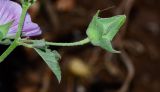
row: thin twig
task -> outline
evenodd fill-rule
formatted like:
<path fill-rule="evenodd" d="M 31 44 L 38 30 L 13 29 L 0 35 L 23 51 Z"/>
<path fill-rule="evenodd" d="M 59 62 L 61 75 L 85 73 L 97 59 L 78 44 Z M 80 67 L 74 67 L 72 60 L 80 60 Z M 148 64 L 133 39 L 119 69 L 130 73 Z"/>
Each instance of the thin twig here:
<path fill-rule="evenodd" d="M 122 59 L 122 61 L 125 65 L 128 72 L 126 79 L 122 86 L 118 91 L 119 92 L 127 92 L 128 89 L 130 84 L 133 79 L 135 72 L 135 70 L 131 60 L 127 54 L 127 52 L 126 54 L 124 50 L 123 53 L 120 54 L 120 55 Z"/>

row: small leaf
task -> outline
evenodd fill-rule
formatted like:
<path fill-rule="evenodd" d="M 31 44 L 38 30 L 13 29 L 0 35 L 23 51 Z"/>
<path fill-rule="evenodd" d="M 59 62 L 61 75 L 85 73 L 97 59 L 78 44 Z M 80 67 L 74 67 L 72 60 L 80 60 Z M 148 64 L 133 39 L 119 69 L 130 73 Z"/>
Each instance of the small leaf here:
<path fill-rule="evenodd" d="M 86 33 L 87 33 L 88 37 L 93 45 L 98 46 L 99 46 L 104 49 L 110 52 L 115 53 L 119 53 L 119 51 L 114 50 L 112 46 L 111 42 L 117 33 L 120 29 L 121 27 L 124 23 L 126 19 L 126 16 L 124 15 L 120 15 L 108 18 L 102 18 L 98 17 L 99 11 L 98 11 L 93 18 L 90 24 L 89 25 L 89 26 Z"/>
<path fill-rule="evenodd" d="M 61 72 L 60 67 L 58 61 L 60 58 L 60 56 L 57 51 L 51 51 L 51 50 L 46 48 L 46 49 L 43 50 L 43 49 L 34 48 L 36 51 L 42 58 L 53 72 L 56 76 L 59 82 L 61 81 Z"/>
<path fill-rule="evenodd" d="M 7 34 L 13 22 L 10 22 L 3 25 L 0 25 L 0 40 L 2 40 Z"/>

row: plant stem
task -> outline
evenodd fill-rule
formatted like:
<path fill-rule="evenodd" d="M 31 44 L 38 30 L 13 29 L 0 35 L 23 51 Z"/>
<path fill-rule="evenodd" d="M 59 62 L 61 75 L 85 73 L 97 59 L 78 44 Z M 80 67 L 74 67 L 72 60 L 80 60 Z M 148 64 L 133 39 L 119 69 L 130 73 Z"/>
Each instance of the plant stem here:
<path fill-rule="evenodd" d="M 85 38 L 85 39 L 77 42 L 67 43 L 58 43 L 50 42 L 46 42 L 46 45 L 55 46 L 74 46 L 83 45 L 89 43 L 91 41 L 87 38 Z"/>
<path fill-rule="evenodd" d="M 0 62 L 1 62 L 14 50 L 19 44 L 17 42 L 18 39 L 20 38 L 22 29 L 23 27 L 24 22 L 27 10 L 28 10 L 29 6 L 30 5 L 24 5 L 26 4 L 22 5 L 23 9 L 22 7 L 22 12 L 18 26 L 18 28 L 15 39 L 13 42 L 7 49 L 0 57 Z"/>
<path fill-rule="evenodd" d="M 15 40 L 7 49 L 0 57 L 0 62 L 4 61 L 5 58 L 18 46 Z"/>
<path fill-rule="evenodd" d="M 64 43 L 52 42 L 45 42 L 45 45 L 50 46 L 75 46 L 82 45 L 86 44 L 90 42 L 89 38 L 85 38 L 85 39 L 80 41 L 68 43 Z M 21 45 L 28 47 L 28 45 L 31 49 L 31 46 L 35 47 L 31 44 L 34 44 L 35 41 L 40 41 L 38 40 L 30 40 L 24 39 L 20 39 L 19 42 Z M 23 44 L 24 43 L 26 44 Z"/>
<path fill-rule="evenodd" d="M 23 5 L 22 6 L 22 12 L 19 23 L 18 28 L 18 30 L 16 34 L 16 39 L 15 37 L 16 41 L 21 35 L 21 32 L 23 28 L 24 21 L 26 16 L 27 11 L 29 7 L 30 6 L 25 4 Z"/>

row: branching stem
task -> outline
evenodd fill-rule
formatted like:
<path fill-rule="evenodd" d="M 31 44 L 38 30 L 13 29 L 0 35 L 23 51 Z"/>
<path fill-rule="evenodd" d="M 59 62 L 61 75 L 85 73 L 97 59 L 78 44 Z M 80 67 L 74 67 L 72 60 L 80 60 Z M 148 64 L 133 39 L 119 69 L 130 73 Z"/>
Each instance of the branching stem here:
<path fill-rule="evenodd" d="M 26 13 L 28 9 L 30 6 L 31 5 L 23 4 L 22 7 L 22 12 L 18 26 L 18 28 L 15 39 L 13 42 L 7 49 L 0 57 L 0 62 L 2 62 L 14 49 L 20 44 L 17 43 L 18 39 L 20 39 L 22 28 L 23 30 L 23 24 L 25 19 Z"/>

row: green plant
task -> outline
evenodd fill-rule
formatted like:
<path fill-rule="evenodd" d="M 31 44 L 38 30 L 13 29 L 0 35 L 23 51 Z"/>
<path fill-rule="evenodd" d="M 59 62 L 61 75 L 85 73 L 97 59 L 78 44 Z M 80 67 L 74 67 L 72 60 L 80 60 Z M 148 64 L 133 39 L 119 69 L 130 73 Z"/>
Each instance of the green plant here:
<path fill-rule="evenodd" d="M 120 15 L 108 18 L 101 18 L 98 16 L 100 11 L 99 11 L 94 15 L 92 20 L 89 25 L 87 30 L 86 33 L 88 37 L 83 40 L 77 42 L 69 43 L 62 43 L 50 42 L 43 40 L 45 39 L 39 40 L 32 40 L 24 38 L 21 38 L 23 30 L 24 23 L 26 15 L 28 8 L 36 1 L 34 0 L 22 0 L 22 11 L 20 19 L 18 24 L 18 28 L 16 34 L 12 37 L 7 37 L 7 33 L 8 33 L 13 21 L 11 21 L 5 24 L 1 25 L 0 26 L 0 44 L 6 45 L 10 45 L 6 51 L 0 56 L 0 62 L 4 61 L 5 58 L 18 46 L 24 46 L 29 48 L 33 48 L 42 58 L 54 73 L 56 76 L 59 82 L 61 81 L 61 72 L 58 61 L 60 58 L 60 56 L 57 51 L 53 51 L 48 48 L 50 46 L 72 46 L 83 45 L 89 43 L 93 44 L 94 46 L 98 46 L 110 52 L 115 53 L 120 53 L 120 52 L 113 49 L 112 46 L 111 42 L 115 36 L 116 34 L 124 23 L 126 19 L 126 16 L 124 15 Z"/>

